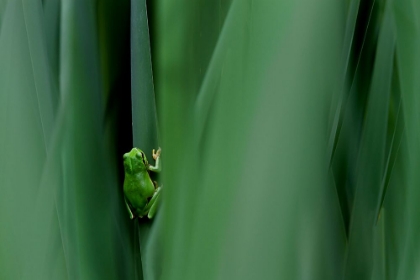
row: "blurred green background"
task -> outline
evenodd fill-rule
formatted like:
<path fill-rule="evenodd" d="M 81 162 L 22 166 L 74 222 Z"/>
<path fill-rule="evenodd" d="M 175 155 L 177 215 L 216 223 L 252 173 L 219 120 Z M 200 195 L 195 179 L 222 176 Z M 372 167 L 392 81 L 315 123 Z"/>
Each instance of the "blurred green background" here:
<path fill-rule="evenodd" d="M 408 0 L 291 0 L 287 1 L 269 0 L 0 0 L 0 279 L 394 279 L 403 280 L 419 278 L 420 214 L 420 94 L 420 2 Z M 125 208 L 122 190 L 123 178 L 122 154 L 135 146 L 142 148 L 150 158 L 152 148 L 162 147 L 163 171 L 158 181 L 163 185 L 163 204 L 154 220 L 131 221 Z"/>

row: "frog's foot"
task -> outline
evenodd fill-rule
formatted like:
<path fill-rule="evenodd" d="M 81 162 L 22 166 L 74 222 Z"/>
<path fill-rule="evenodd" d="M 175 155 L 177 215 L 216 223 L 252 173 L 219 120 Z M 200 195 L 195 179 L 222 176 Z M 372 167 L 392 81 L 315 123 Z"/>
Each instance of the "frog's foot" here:
<path fill-rule="evenodd" d="M 155 149 L 152 150 L 152 155 L 154 160 L 155 160 L 160 156 L 161 152 L 161 148 L 159 148 L 155 153 Z"/>
<path fill-rule="evenodd" d="M 158 183 L 155 181 L 153 181 L 154 186 L 155 190 L 158 188 Z"/>

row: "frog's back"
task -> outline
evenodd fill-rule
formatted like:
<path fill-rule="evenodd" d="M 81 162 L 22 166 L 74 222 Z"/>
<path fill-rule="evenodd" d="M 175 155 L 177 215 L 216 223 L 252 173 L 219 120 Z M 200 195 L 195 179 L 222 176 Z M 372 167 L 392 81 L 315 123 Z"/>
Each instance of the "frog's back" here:
<path fill-rule="evenodd" d="M 126 174 L 123 187 L 125 196 L 130 203 L 134 208 L 142 208 L 146 206 L 147 202 L 147 198 L 153 195 L 154 191 L 154 186 L 150 178 L 147 173 L 144 175 L 138 174 L 134 175 L 130 174 Z"/>

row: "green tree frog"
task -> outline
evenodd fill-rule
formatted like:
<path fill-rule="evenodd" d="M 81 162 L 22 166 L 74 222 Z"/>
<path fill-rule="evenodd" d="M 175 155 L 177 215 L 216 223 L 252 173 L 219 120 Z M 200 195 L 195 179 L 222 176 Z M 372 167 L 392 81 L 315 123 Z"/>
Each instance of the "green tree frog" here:
<path fill-rule="evenodd" d="M 147 160 L 145 153 L 141 150 L 137 148 L 133 148 L 130 152 L 124 154 L 123 156 L 125 175 L 123 189 L 126 206 L 131 220 L 137 217 L 141 218 L 146 215 L 147 215 L 150 220 L 155 214 L 159 201 L 160 192 L 161 188 L 157 186 L 157 183 L 152 181 L 149 174 L 150 171 L 156 172 L 160 172 L 161 169 L 160 158 L 161 149 L 159 148 L 156 152 L 153 148 L 152 155 L 155 161 L 155 166 L 150 165 Z"/>

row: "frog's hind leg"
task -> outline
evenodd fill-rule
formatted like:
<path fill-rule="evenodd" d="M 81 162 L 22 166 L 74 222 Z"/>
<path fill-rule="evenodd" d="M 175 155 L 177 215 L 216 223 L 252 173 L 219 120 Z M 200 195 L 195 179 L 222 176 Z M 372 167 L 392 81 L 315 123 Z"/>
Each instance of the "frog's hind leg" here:
<path fill-rule="evenodd" d="M 148 213 L 148 218 L 151 219 L 153 218 L 155 214 L 160 201 L 160 193 L 161 189 L 159 186 L 158 188 L 150 201 L 148 205 L 149 210 Z"/>

